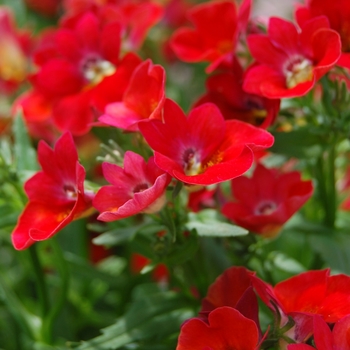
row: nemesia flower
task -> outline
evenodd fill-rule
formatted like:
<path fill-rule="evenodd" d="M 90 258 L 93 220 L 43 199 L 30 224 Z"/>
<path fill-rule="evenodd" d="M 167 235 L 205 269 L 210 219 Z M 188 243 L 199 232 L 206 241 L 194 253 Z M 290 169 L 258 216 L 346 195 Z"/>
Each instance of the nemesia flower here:
<path fill-rule="evenodd" d="M 93 202 L 94 207 L 102 213 L 98 216 L 98 220 L 105 221 L 112 221 L 122 219 L 140 213 L 153 213 L 159 211 L 165 203 L 165 190 L 171 179 L 167 174 L 155 165 L 153 157 L 146 163 L 143 158 L 139 155 L 130 151 L 126 151 L 124 161 L 124 168 L 114 164 L 103 162 L 103 173 L 105 178 L 112 185 L 104 186 L 97 192 Z"/>
<path fill-rule="evenodd" d="M 139 129 L 150 146 L 155 152 L 155 163 L 162 169 L 177 179 L 187 184 L 202 185 L 208 185 L 228 180 L 241 175 L 251 167 L 253 160 L 253 151 L 270 147 L 273 143 L 273 136 L 266 131 L 255 127 L 249 124 L 236 120 L 225 121 L 219 110 L 215 105 L 210 103 L 204 104 L 192 110 L 187 118 L 179 106 L 171 100 L 167 99 L 164 106 L 163 117 L 164 122 L 156 120 L 143 121 L 139 123 Z"/>
<path fill-rule="evenodd" d="M 64 4 L 65 14 L 61 20 L 61 24 L 66 27 L 74 26 L 77 21 L 87 12 L 92 12 L 105 23 L 117 21 L 121 26 L 123 37 L 123 43 L 126 51 L 139 49 L 143 43 L 148 31 L 160 20 L 163 13 L 163 9 L 161 5 L 153 1 L 145 0 L 110 0 L 106 1 L 94 0 L 65 0 Z"/>
<path fill-rule="evenodd" d="M 129 82 L 131 74 L 141 61 L 136 55 L 130 53 L 119 59 L 121 28 L 119 22 L 113 22 L 103 25 L 96 16 L 91 13 L 86 13 L 76 24 L 75 28 L 59 28 L 55 33 L 50 33 L 43 39 L 42 43 L 35 56 L 35 61 L 40 70 L 30 78 L 35 90 L 48 99 L 53 106 L 52 112 L 55 125 L 62 130 L 68 130 L 77 135 L 81 135 L 89 131 L 94 118 L 93 110 L 102 112 L 107 103 L 120 100 Z"/>
<path fill-rule="evenodd" d="M 255 272 L 250 271 L 243 267 L 231 267 L 222 273 L 209 288 L 206 296 L 202 301 L 202 305 L 200 313 L 201 315 L 205 315 L 209 312 L 219 307 L 228 306 L 237 310 L 244 316 L 254 321 L 259 328 L 259 322 L 258 313 L 259 311 L 257 298 L 253 290 L 253 286 L 251 280 L 251 276 L 255 275 Z"/>
<path fill-rule="evenodd" d="M 319 315 L 328 323 L 334 323 L 346 316 L 350 314 L 350 277 L 346 275 L 342 274 L 330 276 L 330 270 L 326 269 L 319 271 L 308 271 L 278 283 L 274 287 L 254 276 L 251 277 L 254 288 L 262 300 L 271 310 L 275 311 L 276 305 L 282 314 L 282 322 L 286 322 L 287 316 L 290 316 L 295 321 L 294 336 L 288 335 L 299 342 L 305 341 L 313 332 L 313 315 Z"/>
<path fill-rule="evenodd" d="M 349 24 L 350 12 L 350 3 L 346 0 L 338 0 L 334 1 L 322 0 L 305 0 L 306 6 L 299 6 L 296 11 L 295 15 L 299 23 L 303 23 L 312 18 L 320 16 L 325 16 L 328 18 L 331 28 L 338 32 L 341 38 L 341 48 L 342 52 L 337 64 L 337 65 L 350 68 L 350 28 Z"/>
<path fill-rule="evenodd" d="M 145 119 L 161 119 L 161 113 L 163 105 L 165 101 L 165 73 L 164 68 L 159 65 L 153 65 L 151 60 L 146 60 L 136 68 L 132 76 L 129 84 L 123 96 L 122 102 L 115 102 L 107 105 L 105 109 L 105 114 L 100 117 L 99 121 L 109 125 L 130 131 L 138 131 L 138 121 Z"/>
<path fill-rule="evenodd" d="M 302 96 L 312 89 L 316 82 L 336 64 L 340 56 L 341 48 L 340 38 L 337 32 L 331 30 L 326 17 L 318 17 L 302 23 L 300 32 L 293 23 L 279 18 L 270 18 L 267 35 L 259 34 L 253 34 L 247 37 L 248 45 L 252 55 L 256 61 L 247 72 L 243 86 L 244 90 L 250 93 L 264 96 L 268 98 L 285 98 Z"/>
<path fill-rule="evenodd" d="M 279 173 L 277 169 L 269 169 L 258 163 L 251 178 L 243 177 L 231 180 L 232 195 L 236 201 L 226 203 L 222 209 L 222 213 L 231 220 L 235 222 L 239 225 L 255 233 L 260 234 L 266 237 L 272 237 L 278 234 L 284 224 L 311 196 L 313 192 L 313 188 L 312 181 L 302 181 L 300 173 L 296 171 L 285 173 Z"/>
<path fill-rule="evenodd" d="M 38 159 L 41 166 L 42 170 L 38 172 L 25 183 L 24 188 L 29 200 L 18 220 L 18 224 L 14 229 L 12 233 L 12 241 L 15 248 L 19 250 L 26 249 L 35 242 L 48 239 L 72 221 L 86 215 L 92 208 L 91 202 L 94 195 L 91 191 L 84 191 L 85 171 L 83 167 L 78 161 L 78 156 L 71 133 L 65 133 L 58 140 L 53 151 L 44 141 L 40 141 L 38 148 Z"/>
<path fill-rule="evenodd" d="M 270 99 L 260 96 L 248 93 L 244 91 L 242 86 L 243 82 L 243 69 L 235 59 L 231 69 L 208 77 L 206 83 L 207 93 L 198 100 L 195 105 L 197 106 L 204 103 L 209 102 L 215 103 L 219 108 L 225 119 L 238 119 L 263 128 L 270 126 L 275 120 L 279 111 L 280 103 L 280 99 Z"/>
<path fill-rule="evenodd" d="M 251 0 L 244 0 L 238 11 L 234 2 L 230 1 L 213 1 L 195 6 L 188 11 L 188 15 L 195 28 L 181 28 L 176 31 L 171 39 L 171 46 L 180 59 L 187 62 L 194 62 L 209 61 L 211 65 L 207 68 L 207 72 L 211 72 L 223 62 L 231 62 L 234 52 L 237 40 L 239 34 L 246 25 L 249 17 L 251 5 Z"/>
<path fill-rule="evenodd" d="M 349 337 L 350 331 L 350 315 L 347 315 L 335 323 L 332 331 L 327 323 L 319 316 L 315 316 L 313 320 L 313 332 L 314 342 L 317 350 L 350 350 L 350 341 Z M 287 346 L 287 350 L 310 350 L 315 349 L 314 347 L 304 344 L 292 344 Z"/>
<path fill-rule="evenodd" d="M 0 6 L 0 87 L 1 94 L 9 94 L 15 91 L 23 81 L 27 78 L 28 66 L 28 58 L 32 44 L 29 31 L 21 31 L 15 27 L 13 15 L 11 10 L 4 6 Z"/>
<path fill-rule="evenodd" d="M 240 312 L 233 308 L 227 306 L 223 306 L 215 309 L 208 314 L 208 323 L 198 318 L 193 318 L 187 321 L 182 325 L 176 350 L 185 350 L 224 349 L 247 350 L 255 350 L 258 348 L 259 336 L 258 328 L 255 322 L 250 319 L 243 316 Z"/>

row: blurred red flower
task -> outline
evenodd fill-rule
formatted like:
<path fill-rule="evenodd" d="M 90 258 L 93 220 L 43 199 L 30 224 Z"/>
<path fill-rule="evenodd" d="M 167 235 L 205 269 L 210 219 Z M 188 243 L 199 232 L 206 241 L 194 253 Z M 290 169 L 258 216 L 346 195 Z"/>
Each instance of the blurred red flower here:
<path fill-rule="evenodd" d="M 233 58 L 237 40 L 239 34 L 245 27 L 248 21 L 251 5 L 251 0 L 244 0 L 238 11 L 234 2 L 230 1 L 213 1 L 195 6 L 188 11 L 188 16 L 195 28 L 181 28 L 176 30 L 171 40 L 171 46 L 180 59 L 187 62 L 194 62 L 209 61 L 211 65 L 207 68 L 207 72 L 211 72 L 224 61 L 230 62 Z"/>
<path fill-rule="evenodd" d="M 39 67 L 39 71 L 30 78 L 35 89 L 52 104 L 52 114 L 55 125 L 62 130 L 68 130 L 77 136 L 89 131 L 94 118 L 94 113 L 102 112 L 107 103 L 121 100 L 132 73 L 141 61 L 137 56 L 130 53 L 119 59 L 121 40 L 121 25 L 117 22 L 112 22 L 105 25 L 92 13 L 85 13 L 77 22 L 75 28 L 60 28 L 53 33 L 49 32 L 43 38 L 40 46 L 35 56 L 35 62 Z"/>
<path fill-rule="evenodd" d="M 297 211 L 298 211 L 311 196 L 313 192 L 313 188 L 312 181 L 302 181 L 300 173 L 296 171 L 285 173 L 281 173 L 276 169 L 269 169 L 258 163 L 251 178 L 243 177 L 231 180 L 231 190 L 235 201 L 226 203 L 222 209 L 222 213 L 231 220 L 243 227 L 255 233 L 261 234 L 267 237 L 272 237 L 278 234 L 284 223 Z"/>
<path fill-rule="evenodd" d="M 43 141 L 40 141 L 38 148 L 38 159 L 43 171 L 38 172 L 25 183 L 24 188 L 29 199 L 29 201 L 19 218 L 18 223 L 12 233 L 12 241 L 15 248 L 19 250 L 27 248 L 35 242 L 48 239 L 72 221 L 88 214 L 92 208 L 92 199 L 95 193 L 88 191 L 84 191 L 85 171 L 83 167 L 78 161 L 78 155 L 71 134 L 67 132 L 59 138 L 53 150 Z"/>

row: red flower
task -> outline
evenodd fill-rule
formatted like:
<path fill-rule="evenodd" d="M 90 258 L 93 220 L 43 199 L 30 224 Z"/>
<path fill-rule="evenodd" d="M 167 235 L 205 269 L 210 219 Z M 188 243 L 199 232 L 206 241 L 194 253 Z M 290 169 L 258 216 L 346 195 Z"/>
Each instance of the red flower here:
<path fill-rule="evenodd" d="M 198 100 L 195 106 L 208 102 L 215 103 L 219 108 L 225 119 L 238 119 L 263 128 L 270 126 L 275 120 L 279 111 L 280 103 L 280 99 L 268 99 L 258 95 L 250 94 L 244 91 L 242 86 L 243 82 L 243 69 L 235 59 L 231 70 L 218 73 L 207 78 L 206 85 L 208 92 Z"/>
<path fill-rule="evenodd" d="M 253 232 L 269 237 L 274 236 L 278 234 L 283 224 L 309 199 L 313 192 L 312 181 L 302 181 L 299 172 L 279 173 L 277 169 L 268 169 L 258 163 L 251 178 L 243 177 L 232 180 L 231 184 L 232 194 L 236 201 L 227 203 L 223 206 L 222 211 L 225 216 L 234 221 L 239 225 Z"/>
<path fill-rule="evenodd" d="M 313 320 L 314 342 L 316 346 L 317 350 L 350 350 L 350 315 L 348 315 L 336 322 L 331 332 L 328 324 L 319 316 L 315 316 Z M 309 350 L 316 349 L 306 344 L 294 344 L 288 346 L 287 350 Z"/>
<path fill-rule="evenodd" d="M 306 6 L 298 8 L 296 12 L 296 17 L 299 23 L 303 23 L 311 18 L 317 17 L 322 15 L 328 18 L 331 28 L 338 32 L 341 38 L 342 49 L 342 53 L 337 64 L 350 69 L 350 28 L 349 24 L 350 12 L 350 2 L 346 0 L 328 1 L 330 0 L 306 0 Z"/>
<path fill-rule="evenodd" d="M 252 320 L 259 326 L 258 310 L 258 302 L 255 294 L 253 290 L 253 286 L 251 280 L 251 276 L 255 275 L 255 272 L 252 272 L 243 267 L 231 267 L 221 274 L 209 288 L 206 296 L 202 301 L 202 307 L 200 313 L 205 316 L 209 312 L 219 307 L 228 306 L 236 309 L 244 316 Z"/>
<path fill-rule="evenodd" d="M 225 121 L 217 107 L 213 104 L 207 103 L 192 110 L 187 118 L 179 106 L 167 98 L 165 104 L 163 114 L 164 123 L 158 120 L 139 122 L 139 129 L 155 153 L 155 163 L 170 175 L 187 184 L 208 185 L 228 180 L 241 175 L 250 168 L 253 161 L 253 150 L 270 147 L 273 143 L 273 136 L 266 131 L 236 120 Z"/>
<path fill-rule="evenodd" d="M 251 51 L 252 55 L 257 61 L 248 71 L 246 75 L 243 87 L 247 92 L 271 98 L 278 98 L 295 97 L 304 95 L 311 90 L 317 80 L 319 79 L 335 65 L 340 55 L 341 44 L 339 35 L 334 31 L 330 29 L 326 17 L 318 17 L 302 24 L 300 33 L 293 23 L 287 21 L 279 18 L 270 18 L 267 35 L 260 34 L 250 35 L 248 38 L 248 44 Z"/>
<path fill-rule="evenodd" d="M 19 250 L 27 248 L 36 241 L 47 240 L 72 221 L 79 218 L 87 213 L 91 208 L 91 204 L 93 193 L 84 191 L 84 187 L 85 171 L 83 167 L 78 161 L 78 155 L 72 137 L 69 133 L 65 133 L 57 142 L 53 150 L 43 141 L 40 142 L 38 148 L 38 159 L 43 171 L 38 172 L 25 183 L 24 187 L 29 199 L 29 202 L 24 209 L 20 217 L 17 225 L 12 232 L 12 241 L 15 248 Z"/>
<path fill-rule="evenodd" d="M 165 202 L 165 190 L 171 179 L 168 175 L 158 168 L 154 163 L 153 157 L 146 163 L 142 157 L 135 153 L 129 151 L 125 153 L 124 164 L 124 169 L 114 164 L 107 163 L 103 163 L 103 173 L 105 178 L 112 185 L 103 186 L 97 193 L 94 199 L 93 204 L 96 209 L 102 213 L 97 218 L 102 221 L 112 221 L 122 219 L 136 214 L 141 212 L 152 213 L 160 210 Z"/>
<path fill-rule="evenodd" d="M 255 322 L 245 317 L 238 311 L 230 307 L 225 306 L 217 308 L 209 313 L 207 323 L 200 319 L 194 318 L 187 321 L 182 325 L 176 350 L 205 350 L 209 349 L 222 350 L 230 349 L 241 350 L 254 350 L 258 349 L 259 333 L 258 328 Z"/>
<path fill-rule="evenodd" d="M 123 41 L 126 51 L 139 49 L 143 43 L 148 31 L 160 20 L 163 13 L 163 9 L 161 5 L 148 0 L 128 0 L 124 1 L 116 0 L 103 1 L 97 0 L 66 0 L 64 4 L 66 12 L 65 16 L 61 19 L 61 23 L 67 27 L 73 27 L 86 12 L 92 12 L 105 23 L 117 21 L 121 26 L 123 34 Z"/>
<path fill-rule="evenodd" d="M 305 341 L 313 333 L 313 319 L 314 315 L 319 315 L 328 323 L 334 323 L 346 316 L 350 314 L 350 277 L 342 274 L 330 276 L 330 269 L 319 271 L 308 271 L 288 279 L 279 283 L 274 287 L 254 276 L 251 277 L 255 289 L 262 300 L 271 310 L 275 311 L 276 305 L 282 314 L 282 324 L 287 321 L 285 315 L 293 318 L 296 323 L 294 330 L 294 339 L 300 342 Z"/>
<path fill-rule="evenodd" d="M 112 126 L 131 131 L 138 131 L 138 121 L 145 119 L 161 119 L 161 113 L 165 98 L 165 73 L 164 68 L 159 65 L 155 65 L 148 59 L 136 68 L 132 76 L 129 84 L 123 96 L 122 102 L 115 102 L 107 105 L 105 109 L 105 114 L 100 117 L 99 121 Z"/>
<path fill-rule="evenodd" d="M 211 72 L 221 63 L 225 61 L 231 62 L 239 33 L 245 27 L 249 17 L 251 4 L 251 0 L 244 0 L 237 14 L 237 8 L 233 1 L 212 1 L 208 3 L 198 5 L 189 10 L 188 14 L 190 21 L 194 24 L 195 28 L 180 28 L 174 34 L 171 40 L 171 46 L 180 59 L 189 62 L 195 62 L 208 61 L 211 63 L 206 72 Z"/>
<path fill-rule="evenodd" d="M 120 60 L 119 56 L 121 28 L 119 22 L 114 22 L 102 25 L 97 17 L 90 13 L 86 13 L 76 24 L 74 28 L 61 28 L 45 37 L 35 57 L 36 64 L 41 68 L 31 79 L 35 89 L 53 104 L 52 112 L 55 125 L 62 130 L 68 130 L 77 135 L 83 134 L 90 130 L 94 117 L 93 111 L 102 111 L 107 103 L 120 100 L 129 82 L 130 76 L 141 60 L 133 54 L 128 54 Z"/>

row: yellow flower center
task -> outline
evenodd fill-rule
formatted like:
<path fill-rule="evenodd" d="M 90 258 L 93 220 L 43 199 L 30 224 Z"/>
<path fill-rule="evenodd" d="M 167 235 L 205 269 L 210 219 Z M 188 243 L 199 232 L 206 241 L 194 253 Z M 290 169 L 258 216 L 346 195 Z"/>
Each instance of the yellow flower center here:
<path fill-rule="evenodd" d="M 112 75 L 116 72 L 116 67 L 110 62 L 106 60 L 95 58 L 88 58 L 84 63 L 82 67 L 84 77 L 88 82 L 90 87 L 98 84 L 106 77 Z"/>
<path fill-rule="evenodd" d="M 311 61 L 301 56 L 296 56 L 286 63 L 284 67 L 284 72 L 286 79 L 286 85 L 289 89 L 293 88 L 299 84 L 304 82 L 311 81 L 313 77 L 313 66 Z"/>
<path fill-rule="evenodd" d="M 2 37 L 0 40 L 0 78 L 6 81 L 11 81 L 20 82 L 24 80 L 26 76 L 27 66 L 27 62 L 26 58 L 21 49 L 15 41 L 10 37 Z"/>

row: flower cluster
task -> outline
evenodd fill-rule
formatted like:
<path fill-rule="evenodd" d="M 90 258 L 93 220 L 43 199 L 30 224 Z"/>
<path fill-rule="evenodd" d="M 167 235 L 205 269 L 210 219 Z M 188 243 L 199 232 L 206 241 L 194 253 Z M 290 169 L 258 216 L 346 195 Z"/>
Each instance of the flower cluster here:
<path fill-rule="evenodd" d="M 156 342 L 163 336 L 168 347 L 179 350 L 270 349 L 301 350 L 350 349 L 350 267 L 348 260 L 349 163 L 350 97 L 350 5 L 344 0 L 306 0 L 295 7 L 291 18 L 254 16 L 252 0 L 130 0 L 26 0 L 26 14 L 33 16 L 34 35 L 16 24 L 21 12 L 12 13 L 11 7 L 0 6 L 0 210 L 4 214 L 4 223 L 0 217 L 0 237 L 15 251 L 29 250 L 37 279 L 19 283 L 20 287 L 34 286 L 42 308 L 36 308 L 31 301 L 9 303 L 9 308 L 37 349 L 43 343 L 55 347 L 66 335 L 54 335 L 53 320 L 65 306 L 73 307 L 87 322 L 74 322 L 81 328 L 69 334 L 79 342 L 82 331 L 115 319 L 115 309 L 120 318 L 116 324 L 88 344 L 97 348 L 165 348 Z M 57 267 L 49 256 L 59 231 L 69 232 L 69 239 L 59 247 L 66 253 L 57 255 L 73 264 L 74 281 L 88 276 L 99 281 L 90 295 L 91 305 L 79 299 L 90 288 L 76 282 L 80 292 L 67 293 L 67 267 Z M 61 299 L 50 309 L 55 298 L 49 295 L 59 284 L 54 276 L 54 269 L 62 276 Z M 95 322 L 95 313 L 85 317 L 95 304 L 114 314 Z M 136 289 L 146 281 L 158 287 L 156 298 Z M 34 309 L 42 310 L 34 327 L 26 323 Z M 110 271 L 118 282 L 117 291 L 110 292 Z M 13 295 L 4 286 L 3 296 L 13 301 Z M 140 308 L 146 309 L 138 322 L 133 321 Z M 157 334 L 163 321 L 165 326 L 162 335 Z M 104 246 L 100 252 L 94 252 L 95 245 Z M 40 260 L 48 263 L 41 271 Z M 89 258 L 91 271 L 84 265 Z M 53 283 L 48 289 L 45 280 Z"/>

